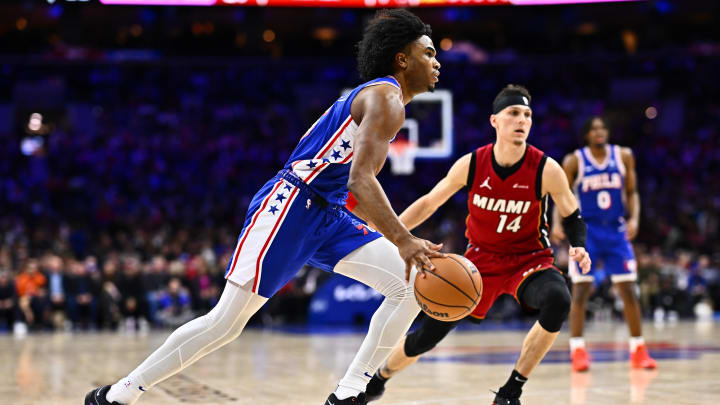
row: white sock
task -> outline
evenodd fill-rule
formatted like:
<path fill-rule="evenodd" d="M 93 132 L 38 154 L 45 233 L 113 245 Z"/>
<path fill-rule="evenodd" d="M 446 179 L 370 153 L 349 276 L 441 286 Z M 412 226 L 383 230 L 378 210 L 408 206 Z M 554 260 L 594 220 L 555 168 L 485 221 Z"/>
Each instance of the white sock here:
<path fill-rule="evenodd" d="M 361 393 L 358 390 L 350 387 L 338 386 L 334 393 L 339 400 L 342 400 L 353 396 L 357 396 Z"/>
<path fill-rule="evenodd" d="M 143 382 L 141 382 L 139 378 L 134 378 L 129 376 L 119 380 L 118 382 L 112 385 L 106 396 L 106 400 L 109 402 L 116 402 L 125 405 L 129 405 L 135 402 L 146 389 Z"/>
<path fill-rule="evenodd" d="M 584 338 L 580 337 L 571 337 L 569 340 L 570 347 L 570 351 L 574 353 L 575 349 L 580 348 L 584 349 L 585 347 L 585 343 Z"/>
<path fill-rule="evenodd" d="M 630 351 L 632 353 L 636 351 L 637 347 L 645 344 L 642 336 L 638 336 L 640 337 L 630 337 L 629 341 Z"/>

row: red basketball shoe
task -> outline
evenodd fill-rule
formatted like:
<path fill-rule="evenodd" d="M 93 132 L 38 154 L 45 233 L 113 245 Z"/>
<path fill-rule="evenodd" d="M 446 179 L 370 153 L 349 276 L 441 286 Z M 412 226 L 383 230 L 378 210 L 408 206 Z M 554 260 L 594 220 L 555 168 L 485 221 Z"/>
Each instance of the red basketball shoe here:
<path fill-rule="evenodd" d="M 571 354 L 572 370 L 577 372 L 581 372 L 589 370 L 589 356 L 587 352 L 584 348 L 580 347 L 572 351 Z"/>
<path fill-rule="evenodd" d="M 632 368 L 637 369 L 655 369 L 657 366 L 656 362 L 649 354 L 645 345 L 641 345 L 636 348 L 636 350 L 630 354 L 630 364 Z"/>

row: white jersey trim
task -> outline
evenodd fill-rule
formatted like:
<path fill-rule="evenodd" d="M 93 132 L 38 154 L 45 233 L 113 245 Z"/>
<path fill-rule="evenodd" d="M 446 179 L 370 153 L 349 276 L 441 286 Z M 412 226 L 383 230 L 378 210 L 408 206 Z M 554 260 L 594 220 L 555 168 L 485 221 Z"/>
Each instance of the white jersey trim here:
<path fill-rule="evenodd" d="M 637 273 L 629 273 L 627 274 L 611 274 L 610 278 L 612 283 L 631 282 L 637 281 Z"/>
<path fill-rule="evenodd" d="M 354 136 L 355 130 L 359 127 L 352 119 L 352 115 L 347 118 L 351 121 L 349 122 L 345 121 L 339 132 L 331 138 L 332 143 L 319 152 L 316 159 L 327 159 L 328 156 L 332 156 L 332 153 L 335 152 L 335 148 L 340 146 L 342 144 L 343 138 L 342 134 L 345 133 L 349 136 L 351 145 L 348 154 L 344 156 L 342 161 L 336 162 L 323 162 L 319 167 L 304 178 L 305 182 L 309 184 L 315 179 L 319 177 L 323 171 L 329 167 L 331 163 L 338 164 L 345 164 L 351 161 L 353 156 Z"/>
<path fill-rule="evenodd" d="M 612 159 L 612 151 L 609 145 L 605 145 L 606 154 L 604 162 L 602 164 L 597 161 L 592 154 L 590 150 L 587 146 L 583 148 L 583 152 L 590 163 L 594 167 L 598 170 L 605 170 L 608 166 Z"/>
<path fill-rule="evenodd" d="M 253 292 L 257 293 L 259 288 L 263 270 L 264 260 L 275 239 L 293 204 L 299 195 L 298 188 L 293 186 L 293 190 L 289 197 L 290 197 L 282 209 L 280 218 L 275 221 L 275 225 L 271 229 L 270 234 L 263 245 L 258 244 L 258 246 L 263 246 L 260 251 L 260 256 L 257 262 L 256 269 L 256 280 L 255 280 Z M 262 239 L 258 238 L 258 242 Z"/>
<path fill-rule="evenodd" d="M 621 147 L 618 145 L 613 145 L 613 148 L 615 156 L 616 163 L 619 170 L 622 176 L 625 177 L 626 173 L 626 168 L 622 159 L 621 151 Z"/>
<path fill-rule="evenodd" d="M 400 90 L 401 100 L 402 101 L 403 99 L 402 90 L 399 86 L 394 83 L 383 81 L 377 81 L 379 82 L 372 83 L 365 86 L 365 88 L 378 85 L 390 85 Z M 394 77 L 390 76 L 385 76 L 388 78 L 392 78 L 393 80 L 397 80 Z"/>
<path fill-rule="evenodd" d="M 546 227 L 541 228 L 541 236 L 544 238 L 546 246 L 550 247 L 551 245 L 549 238 L 547 227 L 548 222 L 547 218 L 547 214 L 548 208 L 547 210 L 548 202 L 548 195 L 546 194 L 544 198 L 544 204 L 543 204 L 545 208 L 543 214 L 543 220 L 546 225 Z"/>
<path fill-rule="evenodd" d="M 343 133 L 347 132 L 350 137 L 351 144 L 354 140 L 354 133 L 358 126 L 352 119 L 352 115 L 348 115 L 347 117 L 333 134 L 312 159 L 299 160 L 292 163 L 292 169 L 302 180 L 308 184 L 330 165 L 329 161 L 324 163 L 323 158 L 333 151 L 335 147 L 341 143 Z M 313 169 L 298 169 L 297 166 L 301 164 L 306 164 L 309 162 L 315 162 L 318 166 Z M 352 149 L 346 157 L 352 156 Z M 334 163 L 346 163 L 347 158 L 345 161 Z"/>

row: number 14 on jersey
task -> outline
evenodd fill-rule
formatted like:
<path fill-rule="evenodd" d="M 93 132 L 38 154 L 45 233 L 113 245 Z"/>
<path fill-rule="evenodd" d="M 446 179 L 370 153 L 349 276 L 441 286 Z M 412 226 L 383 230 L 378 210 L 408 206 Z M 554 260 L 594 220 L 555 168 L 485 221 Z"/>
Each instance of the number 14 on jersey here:
<path fill-rule="evenodd" d="M 508 215 L 500 215 L 500 221 L 497 228 L 497 233 L 501 233 L 505 230 L 517 233 L 521 226 L 522 215 L 518 216 L 508 224 L 506 225 L 508 219 Z"/>

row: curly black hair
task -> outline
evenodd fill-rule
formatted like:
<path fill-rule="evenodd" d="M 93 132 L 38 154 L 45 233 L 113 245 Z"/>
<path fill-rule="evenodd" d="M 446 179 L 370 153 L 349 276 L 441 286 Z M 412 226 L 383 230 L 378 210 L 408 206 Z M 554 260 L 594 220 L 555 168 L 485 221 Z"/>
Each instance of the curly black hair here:
<path fill-rule="evenodd" d="M 362 39 L 358 44 L 358 70 L 363 81 L 394 74 L 393 63 L 395 55 L 402 50 L 410 43 L 424 35 L 431 36 L 431 29 L 429 25 L 424 23 L 415 15 L 404 9 L 379 10 L 366 28 Z"/>
<path fill-rule="evenodd" d="M 588 143 L 587 137 L 591 129 L 593 124 L 596 119 L 601 120 L 609 132 L 610 128 L 608 121 L 605 117 L 599 115 L 595 115 L 590 117 L 585 121 L 583 122 L 580 133 L 580 143 L 587 145 Z"/>

